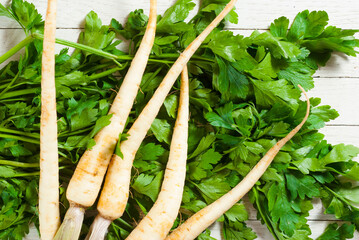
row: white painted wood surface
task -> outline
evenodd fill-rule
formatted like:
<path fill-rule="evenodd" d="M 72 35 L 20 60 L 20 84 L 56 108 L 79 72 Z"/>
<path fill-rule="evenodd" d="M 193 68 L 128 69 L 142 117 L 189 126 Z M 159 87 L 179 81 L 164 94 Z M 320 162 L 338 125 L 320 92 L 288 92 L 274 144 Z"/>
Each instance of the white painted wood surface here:
<path fill-rule="evenodd" d="M 322 104 L 328 104 L 337 109 L 340 114 L 339 118 L 329 123 L 321 132 L 326 133 L 326 139 L 333 144 L 340 143 L 351 144 L 359 146 L 359 66 L 359 58 L 348 57 L 341 55 L 335 55 L 325 68 L 321 68 L 316 74 L 315 89 L 309 92 L 310 97 L 322 97 Z M 237 11 L 239 15 L 239 24 L 228 24 L 227 28 L 244 35 L 248 35 L 255 29 L 265 30 L 272 20 L 283 15 L 291 19 L 300 11 L 307 9 L 312 10 L 326 10 L 329 14 L 331 24 L 346 29 L 359 29 L 359 22 L 357 18 L 359 14 L 359 0 L 270 0 L 240 0 L 237 4 Z M 149 0 L 107 0 L 103 1 L 91 0 L 59 0 L 58 5 L 58 26 L 57 37 L 69 40 L 76 41 L 77 36 L 84 24 L 84 17 L 89 11 L 94 10 L 98 13 L 104 24 L 109 24 L 111 17 L 123 22 L 130 11 L 143 7 L 147 14 L 149 10 Z M 15 23 L 0 17 L 0 56 L 24 37 L 23 33 Z M 323 214 L 321 203 L 317 202 L 308 219 L 313 232 L 312 237 L 317 238 L 327 225 L 335 220 L 332 216 Z M 252 227 L 260 240 L 269 240 L 273 239 L 268 230 L 257 220 L 255 211 L 245 198 L 245 202 L 250 214 L 250 219 L 247 224 Z M 159 14 L 163 13 L 175 0 L 158 0 Z M 29 0 L 35 4 L 41 14 L 45 14 L 46 0 Z M 220 239 L 220 225 L 216 224 L 212 227 L 214 236 Z M 27 239 L 32 240 L 37 239 L 34 228 Z M 9 0 L 0 0 L 1 4 L 8 4 Z M 354 239 L 359 239 L 359 235 L 357 231 Z M 63 47 L 57 46 L 58 51 Z"/>

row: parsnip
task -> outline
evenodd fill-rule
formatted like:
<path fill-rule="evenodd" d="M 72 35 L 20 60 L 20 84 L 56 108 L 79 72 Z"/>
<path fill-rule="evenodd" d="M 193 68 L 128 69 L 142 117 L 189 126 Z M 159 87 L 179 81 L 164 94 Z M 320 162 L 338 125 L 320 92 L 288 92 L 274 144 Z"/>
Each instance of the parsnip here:
<path fill-rule="evenodd" d="M 40 132 L 40 170 L 39 193 L 39 211 L 40 233 L 42 240 L 52 240 L 60 224 L 59 207 L 59 174 L 58 157 L 57 134 L 57 121 L 56 100 L 55 77 L 55 43 L 56 21 L 56 0 L 48 0 L 48 4 L 47 9 L 44 30 L 44 34 L 42 60 L 41 93 L 41 109 Z"/>
<path fill-rule="evenodd" d="M 127 238 L 127 240 L 145 239 L 150 240 L 155 240 L 164 239 L 170 230 L 177 216 L 181 204 L 184 185 L 185 181 L 186 171 L 187 149 L 188 133 L 189 101 L 189 97 L 188 76 L 187 67 L 185 67 L 181 75 L 181 89 L 178 112 L 171 143 L 169 157 L 162 185 L 161 190 L 156 201 L 151 209 Z"/>
<path fill-rule="evenodd" d="M 154 94 L 134 123 L 128 132 L 129 138 L 120 144 L 120 149 L 123 155 L 123 159 L 116 155 L 112 157 L 108 170 L 97 208 L 99 212 L 91 228 L 93 232 L 87 238 L 92 240 L 102 239 L 96 233 L 102 231 L 99 226 L 108 226 L 113 220 L 122 216 L 126 206 L 128 198 L 132 164 L 138 149 L 164 101 L 176 80 L 191 57 L 210 33 L 223 19 L 231 10 L 234 6 L 237 0 L 231 0 L 222 11 L 205 29 L 183 52 L 170 69 Z"/>
<path fill-rule="evenodd" d="M 67 198 L 70 203 L 70 208 L 67 212 L 64 220 L 57 234 L 55 239 L 78 239 L 84 215 L 85 209 L 93 205 L 98 195 L 107 167 L 115 148 L 120 134 L 123 130 L 127 119 L 138 91 L 139 86 L 154 42 L 156 28 L 157 8 L 157 0 L 150 0 L 150 12 L 148 24 L 145 33 L 138 50 L 125 77 L 117 95 L 116 96 L 109 112 L 112 115 L 110 124 L 102 129 L 95 137 L 96 145 L 84 153 L 80 160 L 73 176 L 72 177 L 67 190 Z M 71 233 L 71 236 L 65 233 Z"/>
<path fill-rule="evenodd" d="M 310 112 L 310 104 L 309 99 L 303 88 L 298 85 L 304 94 L 307 100 L 307 107 L 306 114 L 302 122 L 285 137 L 276 143 L 265 155 L 248 174 L 241 182 L 230 191 L 214 202 L 193 215 L 182 224 L 169 235 L 165 240 L 193 240 L 235 204 L 249 191 L 265 172 L 281 148 L 297 133 L 307 120 Z"/>

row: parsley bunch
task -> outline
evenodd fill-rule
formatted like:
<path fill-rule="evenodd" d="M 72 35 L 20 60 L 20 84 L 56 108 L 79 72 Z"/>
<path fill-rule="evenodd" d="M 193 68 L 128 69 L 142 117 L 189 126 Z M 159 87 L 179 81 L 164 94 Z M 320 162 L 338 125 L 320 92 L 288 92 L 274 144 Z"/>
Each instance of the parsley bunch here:
<path fill-rule="evenodd" d="M 284 136 L 301 120 L 305 113 L 305 102 L 300 100 L 300 92 L 296 86 L 300 83 L 307 91 L 314 87 L 313 75 L 319 66 L 324 66 L 333 52 L 341 52 L 355 57 L 359 42 L 353 36 L 357 31 L 328 26 L 328 17 L 325 11 L 303 11 L 297 15 L 292 24 L 284 17 L 276 19 L 267 32 L 254 31 L 248 38 L 223 29 L 224 21 L 213 31 L 188 64 L 190 75 L 190 111 L 187 176 L 180 213 L 174 227 L 194 213 L 226 193 L 241 180 L 276 141 Z M 352 160 L 359 152 L 355 146 L 341 144 L 333 146 L 318 131 L 327 122 L 338 117 L 338 113 L 329 106 L 320 105 L 320 98 L 311 98 L 311 115 L 300 132 L 279 153 L 270 167 L 249 194 L 250 201 L 258 211 L 258 218 L 265 224 L 276 239 L 309 239 L 311 232 L 306 220 L 314 198 L 320 198 L 327 213 L 347 222 L 342 225 L 330 224 L 319 240 L 352 238 L 354 230 L 359 228 L 358 187 L 353 187 L 349 180 L 359 181 L 359 164 Z M 148 18 L 141 9 L 130 13 L 125 26 L 113 19 L 109 26 L 103 25 L 96 13 L 90 12 L 86 17 L 85 30 L 80 34 L 78 43 L 57 39 L 57 43 L 76 48 L 71 55 L 66 47 L 56 57 L 56 80 L 59 142 L 62 213 L 68 206 L 64 193 L 79 158 L 85 149 L 94 146 L 93 136 L 111 121 L 107 112 L 131 60 L 142 38 Z M 10 62 L 0 70 L 0 239 L 22 239 L 27 232 L 30 221 L 37 224 L 37 205 L 40 102 L 40 83 L 43 22 L 34 5 L 20 0 L 13 0 L 9 8 L 0 5 L 0 16 L 6 16 L 18 22 L 27 35 L 26 39 L 0 58 L 0 63 L 25 46 L 25 52 L 19 60 Z M 159 192 L 169 151 L 170 140 L 176 116 L 179 94 L 178 81 L 173 88 L 136 155 L 131 182 L 131 194 L 124 216 L 112 223 L 107 239 L 124 239 L 151 207 Z M 178 55 L 226 5 L 227 0 L 203 1 L 196 16 L 188 22 L 184 22 L 195 5 L 191 0 L 179 0 L 158 18 L 157 33 L 151 56 L 126 128 L 128 129 L 141 111 Z M 255 239 L 256 235 L 245 223 L 249 215 L 240 201 L 220 218 L 225 239 Z M 130 41 L 128 52 L 118 51 L 119 37 Z M 225 19 L 236 24 L 237 16 L 233 10 Z M 207 229 L 198 239 L 213 239 Z M 94 218 L 90 213 L 85 220 L 84 230 Z"/>

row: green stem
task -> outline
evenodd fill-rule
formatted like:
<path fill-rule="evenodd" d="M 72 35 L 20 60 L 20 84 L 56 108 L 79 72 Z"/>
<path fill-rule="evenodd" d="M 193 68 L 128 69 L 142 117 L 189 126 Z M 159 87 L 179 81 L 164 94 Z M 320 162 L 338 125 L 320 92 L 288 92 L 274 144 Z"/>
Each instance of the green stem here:
<path fill-rule="evenodd" d="M 133 226 L 132 225 L 128 223 L 124 220 L 122 218 L 119 218 L 115 220 L 122 224 L 126 227 L 127 227 L 128 232 L 129 231 L 133 230 Z"/>
<path fill-rule="evenodd" d="M 113 60 L 116 64 L 122 67 L 122 65 L 115 60 L 132 60 L 134 56 L 130 55 L 115 55 L 102 50 L 87 46 L 83 44 L 77 43 L 62 39 L 57 39 L 54 41 L 57 43 L 68 47 L 72 47 L 77 49 L 101 56 L 105 58 Z M 34 40 L 34 39 L 43 40 L 44 36 L 38 33 L 33 33 L 25 38 L 24 40 L 19 43 L 3 55 L 0 58 L 0 64 L 5 61 Z M 179 54 L 163 54 L 159 56 L 151 55 L 149 61 L 150 62 L 155 62 L 160 63 L 171 64 L 175 61 L 171 60 L 160 60 L 163 58 L 170 58 L 177 59 L 179 56 Z M 192 59 L 196 60 L 200 60 L 208 62 L 213 62 L 215 60 L 199 56 L 193 56 Z"/>
<path fill-rule="evenodd" d="M 278 239 L 278 237 L 275 233 L 275 230 L 270 221 L 267 217 L 265 213 L 264 213 L 260 203 L 259 195 L 258 191 L 256 187 L 253 187 L 252 190 L 255 197 L 255 205 L 257 206 L 257 210 L 259 214 L 260 214 L 262 218 L 261 218 L 267 226 L 268 230 L 271 232 L 275 239 Z"/>
<path fill-rule="evenodd" d="M 76 135 L 78 135 L 82 133 L 87 132 L 92 130 L 94 126 L 92 126 L 87 128 L 86 128 L 71 132 L 65 131 L 67 132 L 62 132 L 58 134 L 58 137 L 66 137 Z"/>
<path fill-rule="evenodd" d="M 338 194 L 334 191 L 325 185 L 321 185 L 323 186 L 337 198 L 339 199 L 348 205 L 357 210 L 359 210 L 359 208 L 358 208 L 354 206 L 348 201 L 345 198 Z"/>
<path fill-rule="evenodd" d="M 20 72 L 18 72 L 14 78 L 13 78 L 11 82 L 7 84 L 6 88 L 0 93 L 0 99 L 1 97 L 1 96 L 5 95 L 5 94 L 12 86 L 17 79 L 18 79 Z"/>
<path fill-rule="evenodd" d="M 36 171 L 38 172 L 26 173 L 21 173 L 13 175 L 12 177 L 25 177 L 34 176 L 38 176 L 40 175 L 40 171 Z"/>
<path fill-rule="evenodd" d="M 151 82 L 160 72 L 163 68 L 163 66 L 159 67 L 158 67 L 156 71 L 153 73 L 151 75 L 148 81 L 147 81 L 143 84 L 142 89 L 146 89 Z"/>
<path fill-rule="evenodd" d="M 89 69 L 87 69 L 83 72 L 86 74 L 91 73 L 89 72 L 94 72 L 98 70 L 101 70 L 108 67 L 117 67 L 112 63 L 114 62 L 110 61 L 99 65 L 97 65 Z M 87 68 L 89 64 L 84 64 L 84 65 L 80 67 L 80 69 Z"/>
<path fill-rule="evenodd" d="M 91 80 L 95 80 L 106 76 L 110 75 L 115 72 L 119 70 L 122 70 L 118 67 L 114 68 L 112 68 L 107 70 L 100 73 L 90 75 L 88 78 L 91 82 Z"/>
<path fill-rule="evenodd" d="M 26 98 L 15 98 L 13 99 L 1 99 L 1 103 L 8 102 L 14 102 L 17 101 L 15 102 L 22 101 L 26 101 L 30 99 Z"/>
<path fill-rule="evenodd" d="M 57 38 L 55 41 L 56 43 L 81 50 L 106 58 L 114 60 L 119 59 L 128 60 L 128 59 L 127 55 L 122 55 L 126 57 L 124 57 L 115 55 L 101 50 L 84 45 L 85 44 L 76 43 L 66 40 Z M 32 35 L 34 36 L 33 37 L 37 39 L 42 40 L 44 39 L 44 36 L 41 34 L 36 33 Z"/>
<path fill-rule="evenodd" d="M 12 77 L 11 79 L 7 79 L 1 80 L 0 79 L 1 83 L 6 83 L 2 85 L 0 85 L 0 89 L 5 88 L 6 88 L 9 83 L 10 82 L 14 79 Z"/>
<path fill-rule="evenodd" d="M 6 93 L 1 96 L 0 95 L 0 100 L 20 96 L 31 94 L 33 94 L 39 91 L 39 89 L 37 88 L 32 88 L 30 89 L 26 89 L 22 90 L 14 91 L 7 93 Z"/>
<path fill-rule="evenodd" d="M 0 160 L 0 165 L 6 165 L 15 167 L 30 168 L 35 168 L 39 167 L 39 163 L 28 163 L 20 162 L 5 160 Z"/>
<path fill-rule="evenodd" d="M 180 55 L 181 54 L 171 53 L 163 53 L 165 54 L 157 55 L 151 55 L 150 58 L 155 59 L 164 59 L 168 58 L 177 59 Z M 200 60 L 208 62 L 215 62 L 215 60 L 213 59 L 208 58 L 200 56 L 194 55 L 190 58 L 196 60 Z"/>
<path fill-rule="evenodd" d="M 0 57 L 0 64 L 2 63 L 15 54 L 19 51 L 24 47 L 33 41 L 34 39 L 32 35 L 29 35 L 23 40 L 12 48 L 7 52 Z"/>
<path fill-rule="evenodd" d="M 165 64 L 172 64 L 175 62 L 172 60 L 167 60 L 153 59 L 148 59 L 148 62 L 162 63 Z"/>
<path fill-rule="evenodd" d="M 33 143 L 36 144 L 40 144 L 39 140 L 37 140 L 29 138 L 18 136 L 11 135 L 7 134 L 1 134 L 0 132 L 0 137 L 2 138 L 6 138 L 19 140 L 25 142 Z"/>
<path fill-rule="evenodd" d="M 14 130 L 6 128 L 4 128 L 0 127 L 0 132 L 11 133 L 18 134 L 18 135 L 30 137 L 34 138 L 38 138 L 38 139 L 40 138 L 39 134 L 31 133 L 29 133 L 21 131 Z"/>

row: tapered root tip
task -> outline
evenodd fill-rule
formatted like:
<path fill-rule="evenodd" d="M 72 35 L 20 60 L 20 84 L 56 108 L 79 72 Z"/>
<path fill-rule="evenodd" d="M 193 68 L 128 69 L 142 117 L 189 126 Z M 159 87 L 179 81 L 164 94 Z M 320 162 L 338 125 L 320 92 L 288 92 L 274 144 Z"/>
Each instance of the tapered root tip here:
<path fill-rule="evenodd" d="M 112 221 L 104 218 L 100 215 L 98 215 L 95 219 L 91 226 L 88 234 L 85 240 L 101 240 L 105 239 L 105 236 L 107 232 L 108 228 Z"/>
<path fill-rule="evenodd" d="M 298 85 L 298 86 L 304 95 L 306 99 L 307 105 L 306 114 L 302 122 L 305 122 L 309 116 L 310 112 L 310 100 L 306 92 L 303 87 L 299 84 Z"/>
<path fill-rule="evenodd" d="M 85 209 L 83 207 L 77 206 L 70 206 L 70 207 L 66 213 L 65 217 L 54 239 L 55 240 L 77 240 L 79 237 L 81 230 L 82 224 L 83 222 Z"/>

